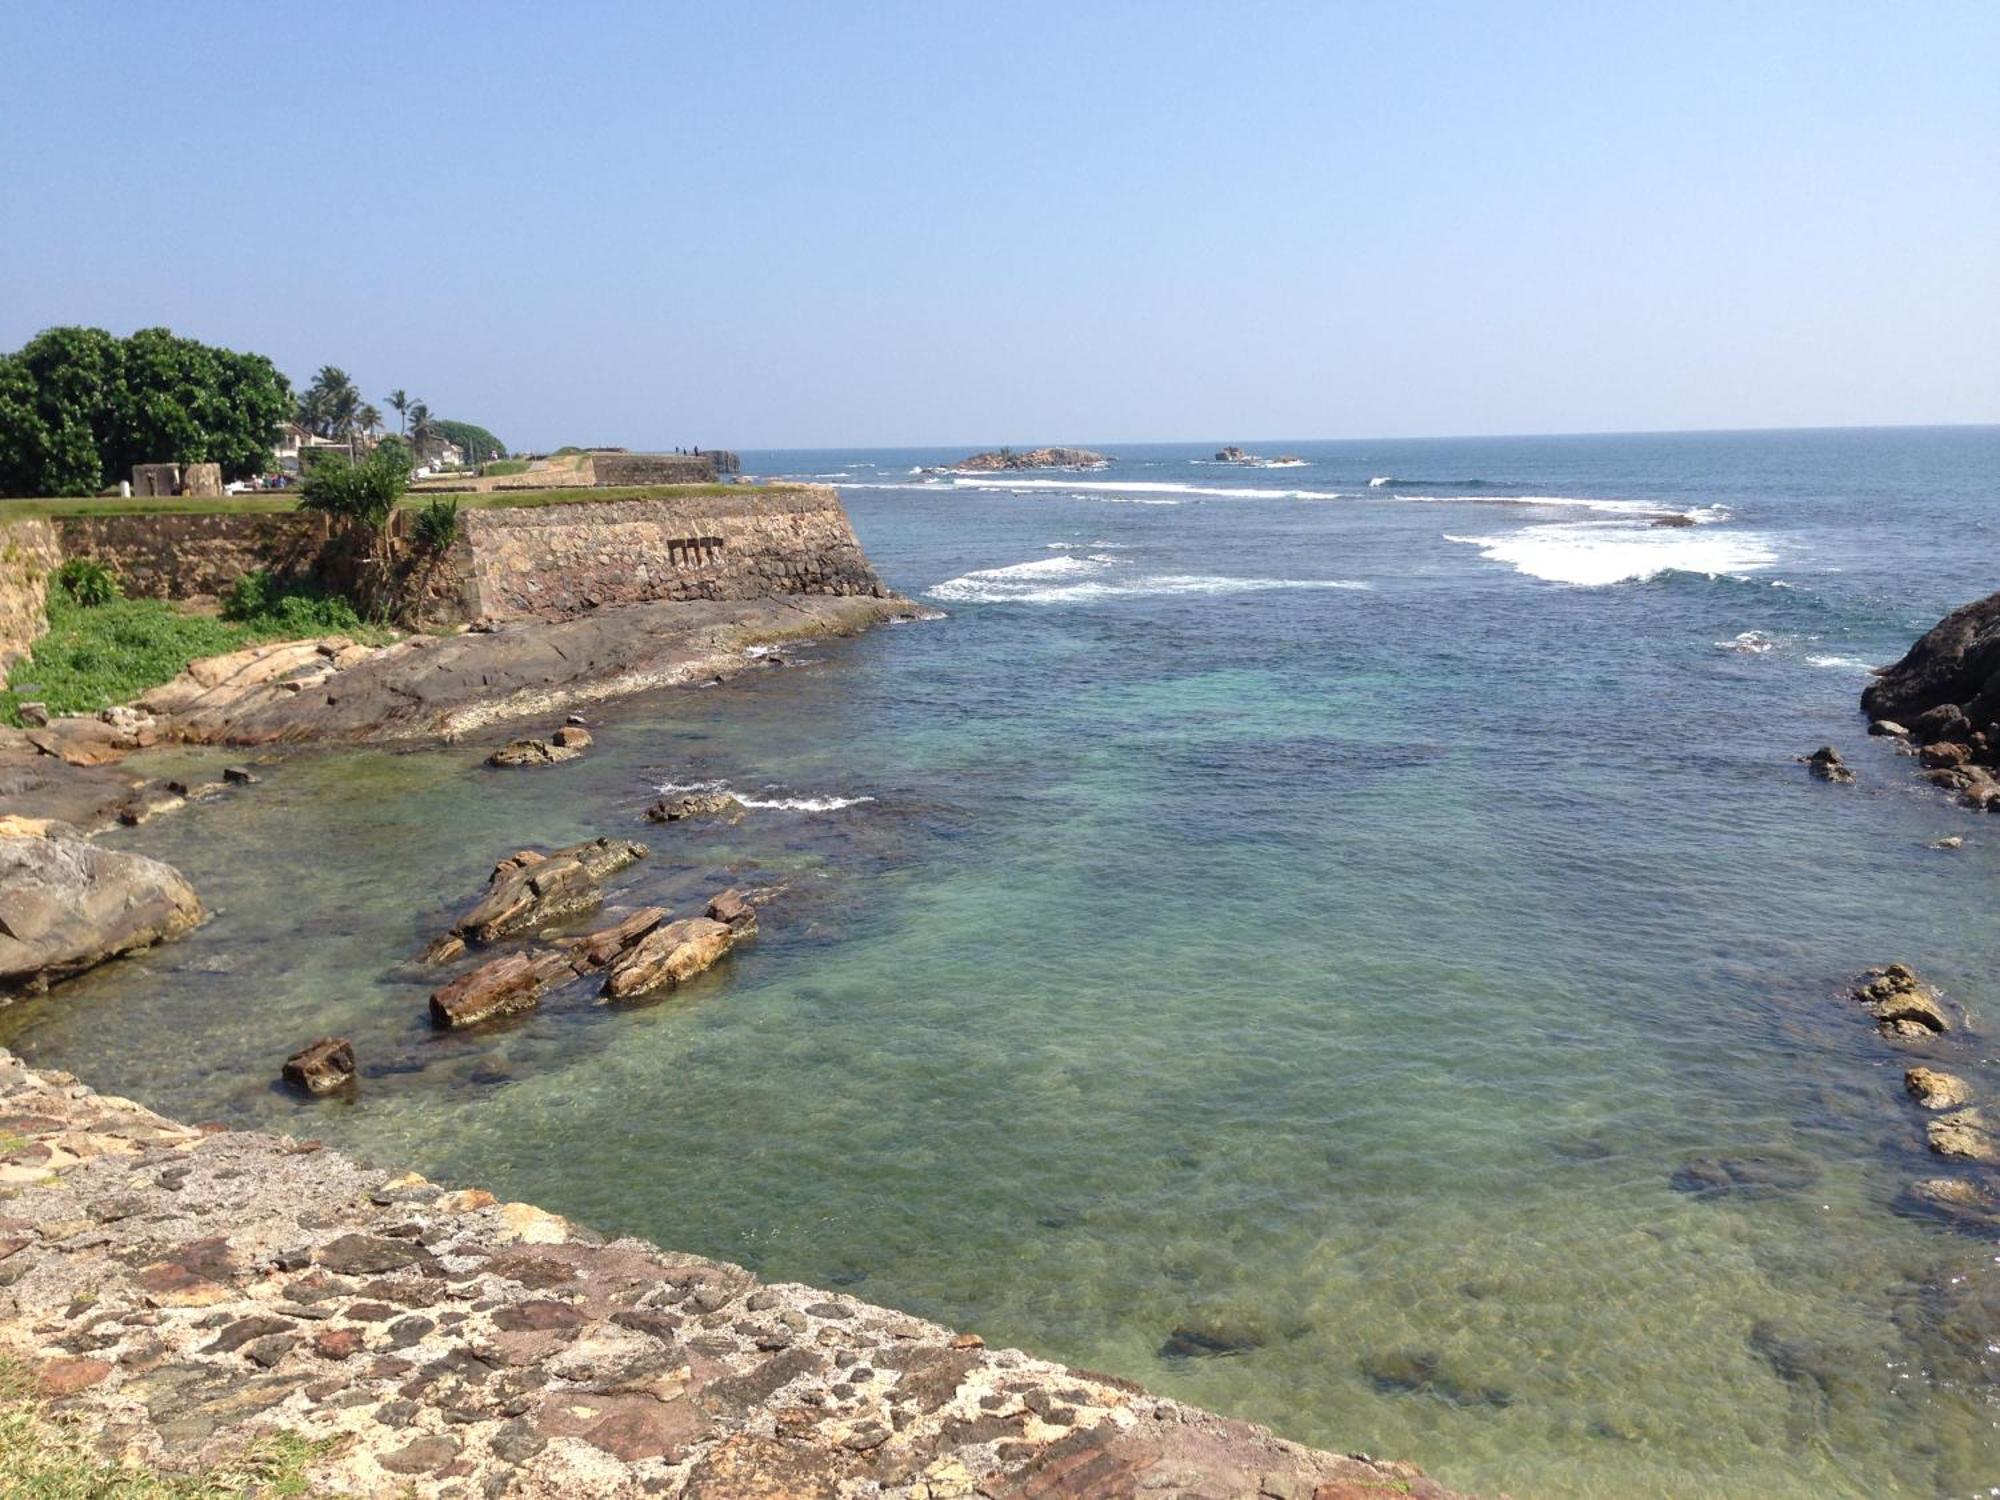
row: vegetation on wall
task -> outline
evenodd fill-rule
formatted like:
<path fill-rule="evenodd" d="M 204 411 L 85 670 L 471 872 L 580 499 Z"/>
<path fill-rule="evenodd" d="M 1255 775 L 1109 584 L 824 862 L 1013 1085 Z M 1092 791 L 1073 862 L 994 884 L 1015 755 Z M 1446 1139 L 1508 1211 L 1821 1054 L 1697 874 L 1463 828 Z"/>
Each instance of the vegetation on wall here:
<path fill-rule="evenodd" d="M 310 466 L 301 488 L 301 506 L 365 527 L 379 534 L 407 485 L 409 474 L 407 453 L 384 443 L 362 460 L 350 461 L 336 450 L 328 450 Z"/>
<path fill-rule="evenodd" d="M 165 328 L 144 329 L 122 340 L 96 327 L 61 327 L 45 330 L 16 353 L 0 356 L 0 494 L 23 496 L 88 496 L 126 477 L 141 462 L 218 463 L 229 480 L 267 469 L 278 429 L 293 408 L 288 383 L 268 359 L 179 338 Z"/>

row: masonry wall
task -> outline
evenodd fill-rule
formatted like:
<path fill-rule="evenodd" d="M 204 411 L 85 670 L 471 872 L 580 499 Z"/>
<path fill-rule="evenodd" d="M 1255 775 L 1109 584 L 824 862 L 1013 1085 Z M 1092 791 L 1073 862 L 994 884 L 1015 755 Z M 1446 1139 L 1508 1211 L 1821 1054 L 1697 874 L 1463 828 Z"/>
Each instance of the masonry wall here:
<path fill-rule="evenodd" d="M 262 568 L 282 578 L 312 577 L 331 531 L 326 517 L 307 511 L 261 514 L 204 514 L 98 515 L 62 517 L 56 523 L 64 556 L 89 556 L 106 564 L 118 577 L 128 596 L 180 599 L 225 593 L 244 574 Z"/>
<path fill-rule="evenodd" d="M 566 618 L 603 605 L 661 600 L 757 598 L 785 594 L 880 595 L 883 587 L 863 552 L 835 491 L 828 486 L 795 486 L 674 499 L 594 502 L 461 513 L 468 543 L 463 598 L 470 619 Z"/>
<path fill-rule="evenodd" d="M 715 468 L 707 456 L 643 453 L 593 454 L 590 463 L 596 485 L 607 487 L 711 482 L 717 477 Z"/>
<path fill-rule="evenodd" d="M 47 627 L 45 604 L 48 575 L 61 563 L 62 555 L 55 527 L 46 519 L 24 519 L 0 524 L 0 671 L 22 656 Z"/>

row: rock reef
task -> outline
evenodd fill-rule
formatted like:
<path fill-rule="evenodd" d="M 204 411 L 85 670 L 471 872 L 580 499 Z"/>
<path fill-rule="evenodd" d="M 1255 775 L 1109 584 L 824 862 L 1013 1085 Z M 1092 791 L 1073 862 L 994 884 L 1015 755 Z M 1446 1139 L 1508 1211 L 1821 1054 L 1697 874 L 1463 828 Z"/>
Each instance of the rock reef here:
<path fill-rule="evenodd" d="M 1957 794 L 1962 804 L 1977 810 L 2000 811 L 2000 663 L 2000 597 L 1999 593 L 1953 611 L 1917 641 L 1899 662 L 1881 670 L 1860 696 L 1861 709 L 1870 717 L 1869 733 L 1907 739 L 1918 751 L 1926 779 Z"/>
<path fill-rule="evenodd" d="M 1106 467 L 1111 460 L 1106 456 L 1087 449 L 1064 447 L 1040 447 L 1019 452 L 1009 449 L 992 450 L 968 456 L 952 467 L 962 471 L 988 472 L 1059 468 L 1076 469 L 1092 469 Z"/>

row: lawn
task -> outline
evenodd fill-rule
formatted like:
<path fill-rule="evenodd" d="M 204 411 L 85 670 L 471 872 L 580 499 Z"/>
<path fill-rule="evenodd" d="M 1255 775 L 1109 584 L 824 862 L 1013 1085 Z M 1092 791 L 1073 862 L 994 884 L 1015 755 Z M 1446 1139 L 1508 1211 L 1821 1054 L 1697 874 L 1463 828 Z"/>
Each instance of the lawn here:
<path fill-rule="evenodd" d="M 116 498 L 0 499 L 0 523 L 20 519 L 153 514 L 265 514 L 289 512 L 298 508 L 296 492 L 273 491 L 211 498 Z M 724 496 L 768 489 L 797 488 L 789 485 L 757 486 L 718 482 L 705 484 L 503 490 L 490 493 L 455 492 L 445 487 L 413 488 L 398 501 L 398 508 L 420 508 L 436 495 L 454 498 L 466 508 L 520 507 L 648 499 L 664 500 Z"/>

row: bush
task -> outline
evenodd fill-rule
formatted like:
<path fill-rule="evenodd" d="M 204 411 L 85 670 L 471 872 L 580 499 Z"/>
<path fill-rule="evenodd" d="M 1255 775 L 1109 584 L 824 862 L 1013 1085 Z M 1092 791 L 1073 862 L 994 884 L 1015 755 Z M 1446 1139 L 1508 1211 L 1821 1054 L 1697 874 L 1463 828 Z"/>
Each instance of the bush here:
<path fill-rule="evenodd" d="M 359 615 L 347 600 L 305 587 L 280 585 L 266 570 L 256 570 L 241 577 L 222 600 L 221 613 L 226 620 L 255 626 L 260 634 L 307 636 L 336 633 L 350 633 L 362 627 Z"/>
<path fill-rule="evenodd" d="M 409 473 L 406 453 L 384 446 L 357 463 L 339 457 L 321 459 L 306 473 L 301 490 L 301 506 L 380 531 L 406 487 Z"/>
<path fill-rule="evenodd" d="M 425 553 L 438 554 L 449 549 L 458 538 L 460 528 L 459 505 L 455 499 L 433 498 L 414 518 L 412 533 L 416 546 Z"/>
<path fill-rule="evenodd" d="M 78 605 L 87 608 L 103 606 L 120 597 L 122 590 L 116 578 L 106 566 L 95 559 L 79 557 L 67 560 L 58 567 L 52 576 L 52 583 Z"/>

